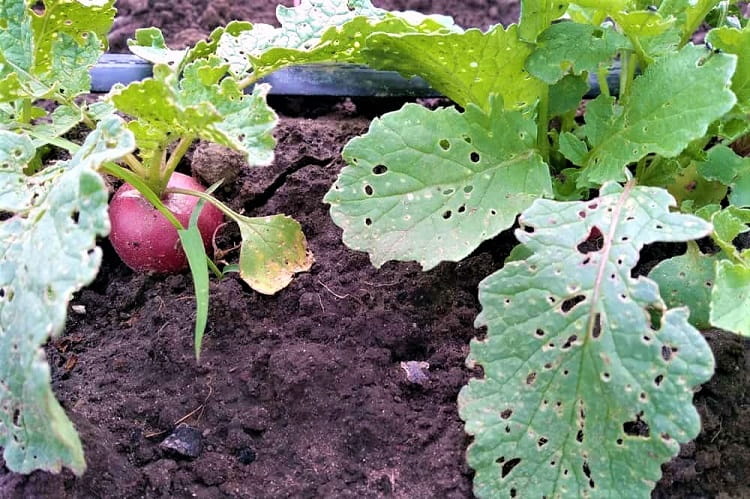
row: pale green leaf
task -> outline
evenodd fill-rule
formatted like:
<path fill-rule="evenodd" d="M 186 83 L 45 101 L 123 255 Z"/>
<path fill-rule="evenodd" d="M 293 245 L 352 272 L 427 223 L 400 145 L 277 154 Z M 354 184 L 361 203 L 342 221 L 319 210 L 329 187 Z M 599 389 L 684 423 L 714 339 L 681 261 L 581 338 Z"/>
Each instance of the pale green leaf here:
<path fill-rule="evenodd" d="M 709 125 L 729 111 L 737 100 L 728 87 L 736 62 L 735 56 L 713 53 L 704 48 L 689 44 L 672 56 L 663 58 L 652 64 L 633 83 L 630 96 L 624 105 L 614 104 L 611 98 L 600 96 L 588 105 L 585 131 L 591 147 L 581 181 L 599 184 L 611 180 L 624 180 L 624 166 L 653 152 L 667 158 L 676 156 L 692 141 L 701 137 L 707 132 Z"/>
<path fill-rule="evenodd" d="M 548 168 L 536 151 L 536 124 L 518 112 L 504 111 L 501 102 L 494 102 L 488 115 L 470 104 L 463 114 L 450 107 L 432 111 L 410 103 L 401 109 L 373 121 L 368 134 L 350 141 L 342 154 L 348 164 L 324 200 L 331 205 L 331 215 L 335 223 L 344 229 L 343 240 L 350 248 L 369 252 L 372 263 L 378 267 L 388 260 L 417 260 L 427 270 L 444 261 L 457 261 L 471 253 L 481 242 L 493 237 L 512 225 L 516 216 L 536 198 L 552 194 Z"/>
<path fill-rule="evenodd" d="M 586 77 L 580 76 L 567 75 L 549 88 L 549 116 L 559 116 L 577 110 L 581 103 L 583 97 L 589 89 L 589 85 Z"/>
<path fill-rule="evenodd" d="M 528 74 L 524 67 L 526 60 L 533 50 L 533 45 L 519 41 L 516 24 L 505 29 L 499 25 L 484 33 L 474 28 L 462 33 L 405 34 L 401 35 L 375 34 L 369 37 L 363 53 L 369 65 L 378 69 L 398 71 L 406 77 L 421 76 L 434 88 L 464 107 L 471 103 L 487 111 L 491 94 L 500 94 L 507 109 L 527 109 L 534 106 L 547 87 L 544 83 Z"/>
<path fill-rule="evenodd" d="M 117 109 L 136 118 L 129 126 L 136 135 L 141 156 L 146 158 L 180 136 L 197 136 L 245 153 L 251 165 L 267 165 L 273 160 L 274 141 L 272 131 L 278 118 L 266 102 L 266 96 L 270 88 L 268 85 L 256 85 L 252 94 L 246 96 L 233 78 L 223 78 L 228 68 L 215 57 L 210 57 L 186 65 L 182 79 L 167 65 L 154 66 L 154 77 L 122 87 L 114 87 L 109 97 Z"/>
<path fill-rule="evenodd" d="M 716 256 L 703 254 L 695 244 L 689 244 L 685 254 L 668 259 L 661 262 L 651 270 L 648 276 L 656 282 L 667 307 L 687 306 L 690 311 L 690 324 L 699 329 L 706 329 L 710 327 L 709 318 L 709 307 L 715 275 L 714 265 L 717 260 Z"/>
<path fill-rule="evenodd" d="M 279 215 L 253 218 L 236 215 L 232 217 L 238 224 L 242 238 L 239 268 L 241 278 L 253 289 L 264 294 L 272 295 L 284 288 L 290 283 L 295 273 L 309 271 L 314 261 L 312 253 L 308 250 L 306 240 L 299 223 L 290 217 Z"/>
<path fill-rule="evenodd" d="M 80 475 L 85 468 L 82 447 L 74 428 L 52 393 L 49 367 L 41 347 L 50 337 L 59 334 L 64 325 L 68 302 L 74 293 L 92 280 L 98 271 L 102 252 L 96 246 L 96 238 L 106 235 L 110 229 L 107 208 L 108 194 L 102 179 L 96 170 L 103 162 L 117 159 L 134 148 L 133 136 L 127 132 L 121 119 L 112 117 L 100 124 L 70 161 L 49 167 L 40 173 L 34 196 L 24 211 L 0 223 L 0 310 L 0 441 L 8 469 L 26 474 L 36 469 L 59 472 L 63 465 Z"/>
<path fill-rule="evenodd" d="M 36 149 L 31 139 L 26 136 L 11 132 L 0 130 L 0 212 L 10 212 L 25 208 L 33 195 L 27 185 L 27 178 L 23 171 L 36 155 Z"/>
<path fill-rule="evenodd" d="M 469 365 L 481 364 L 485 378 L 472 380 L 459 394 L 459 412 L 474 439 L 468 451 L 468 462 L 476 471 L 473 490 L 478 497 L 608 497 L 647 498 L 661 475 L 661 465 L 679 452 L 679 444 L 694 438 L 700 430 L 700 418 L 692 402 L 695 387 L 709 379 L 715 366 L 709 346 L 699 332 L 689 325 L 687 308 L 666 310 L 655 283 L 644 277 L 630 277 L 643 245 L 659 241 L 682 241 L 702 237 L 710 232 L 710 225 L 697 217 L 669 212 L 675 201 L 662 189 L 610 183 L 601 188 L 600 197 L 586 202 L 558 202 L 538 199 L 522 216 L 515 236 L 534 253 L 527 260 L 510 263 L 480 284 L 479 298 L 483 308 L 476 324 L 488 326 L 486 340 L 472 342 Z"/>
<path fill-rule="evenodd" d="M 711 220 L 714 227 L 714 235 L 725 248 L 730 248 L 735 238 L 750 229 L 747 224 L 750 224 L 750 209 L 744 208 L 738 208 L 730 205 L 729 207 L 713 213 Z"/>
<path fill-rule="evenodd" d="M 750 315 L 748 311 L 750 304 L 750 268 L 741 264 L 736 264 L 726 260 L 717 263 L 716 268 L 716 280 L 711 299 L 710 321 L 712 325 L 750 338 Z"/>
<path fill-rule="evenodd" d="M 526 69 L 533 75 L 549 84 L 557 83 L 567 74 L 579 75 L 583 73 L 595 73 L 601 65 L 609 65 L 614 57 L 619 51 L 630 48 L 630 41 L 612 28 L 600 27 L 569 22 L 563 22 L 552 25 L 538 36 L 537 49 L 527 58 Z"/>
<path fill-rule="evenodd" d="M 718 181 L 709 181 L 699 174 L 697 162 L 692 161 L 685 167 L 674 170 L 667 164 L 662 168 L 662 172 L 668 174 L 674 171 L 674 176 L 671 182 L 667 183 L 667 188 L 671 195 L 675 197 L 680 205 L 687 200 L 691 200 L 696 208 L 718 203 L 727 195 L 728 188 Z"/>
<path fill-rule="evenodd" d="M 734 28 L 724 27 L 715 29 L 710 31 L 706 40 L 716 48 L 728 53 L 737 55 L 738 59 L 736 72 L 732 78 L 732 89 L 738 99 L 738 105 L 740 109 L 746 113 L 750 113 L 750 24 L 741 30 Z"/>
<path fill-rule="evenodd" d="M 563 132 L 559 137 L 559 150 L 562 155 L 572 163 L 575 165 L 584 165 L 588 149 L 585 143 L 570 132 Z"/>
<path fill-rule="evenodd" d="M 165 64 L 171 66 L 179 66 L 187 53 L 187 49 L 178 50 L 170 49 L 167 45 L 162 32 L 159 28 L 153 27 L 148 28 L 138 29 L 135 32 L 135 39 L 128 39 L 128 48 L 134 54 L 154 64 Z"/>

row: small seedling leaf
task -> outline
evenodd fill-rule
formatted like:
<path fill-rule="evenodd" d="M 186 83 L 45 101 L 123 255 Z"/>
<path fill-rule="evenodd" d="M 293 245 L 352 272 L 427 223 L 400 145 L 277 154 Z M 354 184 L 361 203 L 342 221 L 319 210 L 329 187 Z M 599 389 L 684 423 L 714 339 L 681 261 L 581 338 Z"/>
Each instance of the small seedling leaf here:
<path fill-rule="evenodd" d="M 699 415 L 692 403 L 695 386 L 708 380 L 715 364 L 706 340 L 688 322 L 688 309 L 666 309 L 653 280 L 630 277 L 643 245 L 657 241 L 679 241 L 702 237 L 711 232 L 711 225 L 696 216 L 669 213 L 674 201 L 663 189 L 609 183 L 602 187 L 599 198 L 583 202 L 536 201 L 520 218 L 516 238 L 534 254 L 525 260 L 507 263 L 504 268 L 480 283 L 479 297 L 483 308 L 476 325 L 487 325 L 487 339 L 472 342 L 469 365 L 481 364 L 485 378 L 472 380 L 459 394 L 459 412 L 474 440 L 468 452 L 468 462 L 476 471 L 474 484 L 477 497 L 638 497 L 647 498 L 661 474 L 660 465 L 679 452 L 679 444 L 696 436 L 700 428 Z"/>
<path fill-rule="evenodd" d="M 675 157 L 692 141 L 702 137 L 707 131 L 710 124 L 732 109 L 737 99 L 728 87 L 737 62 L 735 56 L 713 53 L 704 48 L 689 44 L 672 56 L 660 59 L 648 67 L 642 76 L 634 80 L 630 97 L 624 105 L 614 104 L 614 99 L 603 95 L 588 104 L 585 130 L 591 149 L 579 182 L 599 185 L 608 180 L 621 180 L 625 178 L 624 166 L 651 153 L 667 157 Z"/>
<path fill-rule="evenodd" d="M 41 347 L 52 336 L 58 335 L 64 325 L 68 302 L 74 293 L 93 280 L 99 268 L 102 252 L 96 245 L 96 238 L 109 233 L 107 208 L 108 194 L 102 179 L 96 170 L 103 162 L 115 160 L 134 149 L 133 138 L 120 118 L 112 117 L 100 123 L 70 161 L 51 166 L 26 181 L 34 195 L 25 197 L 23 209 L 0 223 L 0 252 L 3 256 L 0 266 L 0 351 L 0 444 L 4 449 L 5 464 L 13 471 L 24 473 L 39 469 L 57 472 L 64 466 L 81 475 L 85 468 L 82 447 L 73 426 L 54 397 L 51 388 L 50 370 Z"/>
<path fill-rule="evenodd" d="M 564 22 L 551 25 L 538 37 L 537 48 L 529 57 L 526 63 L 526 69 L 533 75 L 549 84 L 553 84 L 559 81 L 567 74 L 579 75 L 585 72 L 595 73 L 601 65 L 609 65 L 615 54 L 619 51 L 630 48 L 630 43 L 626 37 L 611 28 L 601 27 L 570 22 Z"/>
<path fill-rule="evenodd" d="M 698 171 L 705 179 L 718 181 L 731 188 L 729 200 L 732 205 L 739 207 L 750 207 L 750 158 L 738 156 L 732 149 L 724 145 L 719 144 L 711 148 L 707 154 L 706 161 L 701 163 L 698 167 Z"/>
<path fill-rule="evenodd" d="M 314 261 L 312 253 L 308 249 L 306 239 L 298 222 L 291 218 L 283 215 L 251 218 L 235 214 L 232 218 L 238 223 L 242 238 L 242 244 L 240 252 L 239 270 L 241 278 L 256 291 L 265 294 L 272 295 L 286 287 L 291 281 L 295 273 L 309 271 Z"/>
<path fill-rule="evenodd" d="M 367 39 L 367 45 L 363 52 L 368 64 L 376 69 L 396 70 L 406 77 L 421 76 L 434 88 L 464 107 L 471 103 L 487 111 L 491 94 L 500 94 L 507 109 L 528 109 L 534 106 L 546 88 L 543 82 L 531 76 L 524 67 L 527 57 L 533 52 L 533 46 L 518 39 L 517 26 L 513 25 L 505 29 L 499 25 L 485 33 L 474 28 L 461 33 L 406 34 L 402 35 L 374 34 Z"/>
<path fill-rule="evenodd" d="M 374 120 L 367 134 L 351 141 L 344 149 L 343 156 L 348 163 L 324 201 L 331 204 L 331 215 L 335 223 L 344 229 L 343 240 L 350 248 L 369 252 L 372 263 L 377 267 L 389 260 L 416 260 L 427 270 L 444 261 L 457 261 L 471 253 L 481 242 L 493 237 L 513 224 L 517 215 L 537 198 L 551 194 L 551 182 L 548 168 L 536 151 L 536 128 L 534 122 L 515 111 L 503 111 L 501 102 L 495 101 L 488 115 L 472 104 L 462 113 L 450 108 L 431 111 L 419 105 L 408 104 L 400 110 Z"/>
<path fill-rule="evenodd" d="M 550 26 L 553 21 L 564 15 L 568 6 L 568 2 L 545 0 L 522 0 L 519 24 L 519 36 L 522 40 L 533 43 L 537 40 L 537 36 Z"/>

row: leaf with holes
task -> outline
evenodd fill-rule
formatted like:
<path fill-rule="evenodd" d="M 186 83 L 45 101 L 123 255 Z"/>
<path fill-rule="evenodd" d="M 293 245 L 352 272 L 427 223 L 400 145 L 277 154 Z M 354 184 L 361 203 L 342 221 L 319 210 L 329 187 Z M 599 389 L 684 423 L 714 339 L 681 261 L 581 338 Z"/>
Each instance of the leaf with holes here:
<path fill-rule="evenodd" d="M 505 29 L 499 25 L 484 33 L 474 28 L 462 33 L 406 34 L 402 35 L 376 34 L 369 37 L 363 53 L 369 65 L 378 69 L 399 71 L 404 77 L 420 76 L 429 82 L 431 86 L 464 107 L 471 103 L 487 110 L 491 94 L 501 95 L 507 109 L 527 109 L 533 107 L 546 88 L 544 83 L 531 76 L 524 67 L 527 58 L 533 51 L 532 45 L 518 39 L 517 26 L 513 25 Z"/>
<path fill-rule="evenodd" d="M 716 180 L 731 188 L 728 200 L 732 205 L 740 207 L 750 206 L 750 157 L 740 157 L 729 147 L 720 144 L 711 148 L 707 153 L 706 160 L 698 165 L 698 173 L 707 180 Z"/>
<path fill-rule="evenodd" d="M 70 161 L 51 166 L 26 181 L 30 191 L 15 207 L 13 216 L 0 222 L 0 315 L 0 438 L 6 465 L 13 471 L 25 473 L 38 469 L 59 472 L 63 465 L 80 475 L 85 468 L 81 444 L 72 424 L 55 398 L 51 389 L 50 370 L 41 347 L 50 337 L 59 334 L 64 325 L 68 303 L 73 294 L 94 279 L 101 261 L 101 250 L 96 247 L 96 239 L 110 232 L 107 210 L 108 192 L 96 169 L 104 162 L 115 160 L 134 149 L 133 138 L 120 118 L 110 117 L 100 124 Z"/>
<path fill-rule="evenodd" d="M 620 180 L 625 178 L 623 167 L 652 153 L 667 157 L 675 157 L 692 141 L 705 135 L 710 124 L 732 109 L 737 99 L 728 87 L 735 67 L 736 59 L 733 55 L 715 54 L 704 48 L 689 44 L 671 56 L 660 59 L 648 67 L 642 76 L 634 81 L 629 99 L 623 105 L 615 104 L 612 98 L 602 95 L 588 105 L 584 130 L 591 148 L 586 157 L 585 167 L 579 180 L 580 185 L 589 184 L 598 185 L 608 180 Z"/>
<path fill-rule="evenodd" d="M 106 46 L 106 35 L 112 25 L 115 13 L 114 0 L 105 0 L 97 2 L 69 0 L 45 0 L 40 14 L 31 9 L 32 3 L 25 0 L 3 0 L 0 4 L 0 46 L 0 102 L 14 101 L 20 97 L 49 98 L 62 101 L 89 91 L 90 83 L 89 68 L 96 62 Z"/>
<path fill-rule="evenodd" d="M 522 214 L 516 236 L 533 255 L 522 261 L 511 262 L 481 283 L 479 294 L 483 309 L 476 324 L 488 326 L 487 339 L 472 342 L 469 365 L 482 365 L 485 378 L 472 380 L 459 395 L 459 412 L 474 440 L 468 452 L 469 464 L 476 470 L 475 492 L 478 497 L 513 497 L 517 494 L 532 497 L 647 497 L 661 474 L 660 465 L 679 452 L 679 444 L 698 435 L 700 418 L 692 402 L 695 387 L 709 379 L 714 368 L 712 353 L 700 333 L 689 325 L 687 308 L 666 309 L 655 283 L 644 277 L 630 277 L 643 245 L 659 241 L 682 241 L 702 237 L 711 232 L 710 224 L 695 216 L 669 213 L 675 201 L 663 189 L 608 183 L 601 188 L 599 197 L 587 202 L 561 202 L 538 200 Z"/>
<path fill-rule="evenodd" d="M 658 285 L 667 307 L 687 306 L 690 311 L 690 323 L 697 328 L 706 329 L 710 327 L 709 316 L 709 307 L 711 300 L 711 294 L 715 278 L 714 266 L 717 260 L 716 255 L 707 255 L 702 253 L 696 244 L 690 242 L 685 254 L 662 261 L 652 269 L 649 275 Z"/>
<path fill-rule="evenodd" d="M 419 105 L 408 104 L 400 110 L 374 120 L 368 133 L 351 141 L 344 149 L 343 155 L 348 164 L 324 200 L 331 205 L 331 215 L 335 223 L 344 229 L 343 240 L 350 248 L 369 252 L 372 263 L 378 267 L 388 260 L 417 260 L 427 270 L 444 261 L 456 261 L 468 255 L 483 241 L 493 237 L 513 224 L 517 215 L 537 198 L 551 194 L 551 182 L 548 168 L 536 151 L 536 128 L 534 122 L 517 112 L 504 110 L 501 102 L 493 100 L 489 114 L 470 104 L 463 114 L 452 108 L 431 111 Z"/>
<path fill-rule="evenodd" d="M 537 48 L 529 57 L 526 63 L 526 69 L 533 75 L 549 84 L 553 84 L 559 81 L 567 74 L 579 75 L 585 72 L 594 73 L 598 70 L 600 65 L 609 65 L 615 54 L 619 51 L 630 48 L 630 41 L 612 28 L 600 27 L 569 22 L 565 22 L 552 25 L 539 36 L 537 42 Z"/>

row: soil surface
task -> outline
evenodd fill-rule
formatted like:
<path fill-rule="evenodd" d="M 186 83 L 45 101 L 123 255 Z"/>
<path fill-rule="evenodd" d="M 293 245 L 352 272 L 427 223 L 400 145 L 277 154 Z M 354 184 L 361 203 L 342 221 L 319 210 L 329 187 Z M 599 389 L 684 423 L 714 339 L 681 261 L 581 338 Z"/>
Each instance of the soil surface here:
<path fill-rule="evenodd" d="M 195 302 L 188 274 L 167 276 L 135 274 L 123 265 L 104 240 L 105 260 L 97 281 L 74 297 L 73 304 L 85 307 L 84 314 L 71 311 L 65 333 L 47 346 L 55 393 L 81 433 L 89 469 L 81 478 L 37 472 L 27 476 L 7 472 L 0 458 L 0 498 L 193 497 L 206 498 L 337 497 L 470 498 L 472 473 L 463 458 L 468 441 L 457 413 L 455 397 L 473 373 L 463 366 L 470 339 L 480 333 L 472 327 L 479 308 L 476 293 L 478 281 L 500 268 L 514 241 L 508 234 L 484 245 L 462 263 L 445 263 L 426 273 L 413 263 L 390 263 L 378 270 L 371 266 L 366 255 L 346 249 L 321 200 L 343 165 L 338 154 L 348 139 L 367 130 L 371 108 L 384 112 L 383 103 L 326 102 L 327 114 L 322 114 L 320 101 L 274 101 L 286 114 L 279 127 L 276 162 L 268 168 L 247 169 L 232 154 L 200 144 L 181 168 L 211 178 L 211 164 L 226 160 L 237 165 L 236 179 L 217 194 L 234 208 L 253 216 L 285 213 L 300 221 L 317 261 L 310 272 L 297 276 L 289 287 L 272 297 L 256 294 L 235 277 L 212 282 L 210 317 L 200 363 L 194 359 L 192 333 Z M 705 332 L 717 359 L 717 374 L 694 397 L 704 422 L 701 435 L 668 464 L 654 494 L 655 498 L 750 497 L 750 356 L 747 342 L 720 331 Z M 205 36 L 211 29 L 234 18 L 273 23 L 273 2 L 130 0 L 117 3 L 122 16 L 112 36 L 112 47 L 120 48 L 136 26 L 160 25 L 175 46 Z M 496 1 L 396 0 L 375 2 L 378 6 L 452 14 L 463 26 L 483 26 L 517 19 L 518 5 L 499 6 Z M 198 454 L 189 459 L 162 445 L 179 424 L 184 452 Z M 423 378 L 412 368 L 409 377 L 401 363 L 428 362 Z M 230 241 L 237 236 L 229 228 L 222 239 Z"/>

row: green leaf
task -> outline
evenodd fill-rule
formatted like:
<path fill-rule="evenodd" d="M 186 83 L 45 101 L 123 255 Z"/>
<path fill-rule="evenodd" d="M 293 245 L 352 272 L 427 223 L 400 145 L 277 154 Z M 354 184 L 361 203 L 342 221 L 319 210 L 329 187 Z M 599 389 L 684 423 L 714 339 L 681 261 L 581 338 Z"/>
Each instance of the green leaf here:
<path fill-rule="evenodd" d="M 749 230 L 747 224 L 750 223 L 750 209 L 744 209 L 730 206 L 726 208 L 714 213 L 711 220 L 714 227 L 714 235 L 725 248 L 729 248 L 736 237 Z"/>
<path fill-rule="evenodd" d="M 731 188 L 729 199 L 732 205 L 740 207 L 750 206 L 750 159 L 739 156 L 729 147 L 720 144 L 711 148 L 707 153 L 706 161 L 699 164 L 698 171 L 703 177 L 709 180 L 716 180 Z"/>
<path fill-rule="evenodd" d="M 693 201 L 696 208 L 718 203 L 726 196 L 727 188 L 719 182 L 706 180 L 703 176 L 698 173 L 698 166 L 697 162 L 691 161 L 687 166 L 676 171 L 673 180 L 667 184 L 667 188 L 672 196 L 676 198 L 680 204 L 687 200 Z M 670 165 L 665 165 L 664 170 L 671 171 Z"/>
<path fill-rule="evenodd" d="M 689 324 L 687 308 L 666 310 L 655 283 L 643 277 L 630 277 L 643 245 L 658 241 L 682 241 L 702 237 L 710 232 L 710 225 L 697 217 L 669 212 L 675 201 L 662 189 L 610 183 L 602 187 L 599 198 L 583 202 L 561 202 L 538 200 L 522 214 L 516 237 L 534 253 L 524 261 L 513 262 L 480 283 L 479 296 L 483 308 L 476 325 L 488 327 L 486 340 L 472 342 L 468 365 L 481 364 L 485 378 L 472 380 L 459 394 L 459 412 L 474 440 L 468 451 L 468 462 L 476 471 L 473 490 L 478 497 L 587 497 L 647 497 L 661 474 L 660 465 L 678 453 L 680 444 L 694 438 L 700 430 L 700 417 L 691 403 L 696 386 L 710 379 L 715 364 L 705 338 Z"/>
<path fill-rule="evenodd" d="M 537 40 L 537 36 L 550 26 L 554 20 L 562 16 L 568 7 L 567 2 L 548 0 L 522 0 L 519 24 L 519 39 L 532 43 Z"/>
<path fill-rule="evenodd" d="M 291 218 L 283 215 L 251 218 L 234 214 L 232 218 L 238 223 L 242 238 L 242 244 L 240 256 L 240 277 L 255 290 L 264 294 L 273 295 L 287 286 L 295 273 L 309 271 L 314 261 L 312 253 L 308 251 L 305 237 L 298 222 Z"/>
<path fill-rule="evenodd" d="M 690 311 L 690 324 L 699 329 L 706 329 L 710 327 L 709 318 L 709 307 L 715 275 L 714 265 L 717 260 L 716 256 L 701 253 L 696 244 L 689 244 L 685 254 L 662 261 L 652 269 L 649 275 L 658 285 L 667 307 L 674 307 L 687 306 Z"/>
<path fill-rule="evenodd" d="M 559 150 L 562 155 L 572 163 L 576 165 L 581 165 L 585 164 L 585 160 L 588 153 L 588 149 L 585 143 L 570 132 L 563 132 L 559 137 Z"/>
<path fill-rule="evenodd" d="M 506 29 L 498 25 L 486 33 L 473 28 L 462 33 L 407 34 L 401 35 L 375 34 L 369 37 L 363 53 L 369 65 L 377 69 L 399 71 L 404 77 L 421 76 L 434 88 L 464 107 L 471 103 L 487 111 L 491 94 L 500 94 L 507 109 L 527 109 L 533 107 L 547 87 L 544 83 L 529 75 L 524 67 L 526 60 L 533 50 L 533 46 L 518 39 L 517 26 L 513 25 Z"/>
<path fill-rule="evenodd" d="M 624 105 L 615 104 L 613 99 L 602 95 L 588 105 L 585 131 L 591 147 L 581 181 L 597 184 L 610 180 L 624 180 L 624 166 L 652 153 L 667 157 L 675 157 L 692 141 L 705 135 L 709 125 L 729 111 L 736 101 L 733 93 L 727 88 L 735 67 L 735 56 L 713 53 L 703 48 L 689 44 L 672 56 L 663 58 L 650 65 L 633 83 L 630 95 Z"/>
<path fill-rule="evenodd" d="M 677 25 L 681 30 L 683 40 L 687 40 L 691 36 L 704 20 L 708 14 L 719 2 L 719 0 L 666 0 L 661 2 L 659 9 L 660 14 L 667 16 L 674 16 L 678 20 Z"/>
<path fill-rule="evenodd" d="M 716 281 L 711 298 L 710 323 L 715 326 L 748 337 L 750 336 L 750 315 L 747 311 L 750 306 L 750 268 L 741 264 L 736 264 L 726 260 L 717 263 L 716 268 Z"/>
<path fill-rule="evenodd" d="M 88 92 L 90 87 L 89 69 L 98 59 L 105 47 L 107 33 L 112 25 L 115 13 L 114 0 L 90 1 L 62 0 L 45 0 L 42 13 L 33 12 L 26 0 L 3 0 L 0 4 L 0 23 L 6 27 L 0 31 L 0 101 L 14 100 L 19 93 L 36 98 L 51 96 L 59 89 L 64 95 L 55 97 L 59 100 L 69 99 L 79 94 Z"/>
<path fill-rule="evenodd" d="M 616 53 L 622 50 L 630 49 L 631 45 L 627 38 L 611 28 L 580 24 L 572 22 L 564 22 L 551 25 L 538 37 L 537 48 L 529 57 L 526 63 L 526 69 L 533 75 L 549 84 L 557 83 L 567 74 L 580 75 L 584 73 L 594 73 L 603 65 L 610 65 Z"/>
<path fill-rule="evenodd" d="M 589 89 L 589 85 L 586 76 L 579 76 L 567 75 L 558 82 L 551 86 L 549 90 L 549 116 L 559 116 L 577 110 L 583 97 Z"/>
<path fill-rule="evenodd" d="M 381 18 L 357 17 L 348 21 L 342 25 L 329 28 L 322 36 L 320 40 L 309 48 L 300 49 L 271 47 L 256 57 L 251 52 L 249 56 L 255 75 L 266 75 L 283 67 L 295 65 L 331 62 L 364 64 L 366 61 L 361 52 L 365 45 L 366 38 L 373 33 L 385 32 L 389 36 L 405 33 L 425 33 L 447 31 L 444 26 L 429 18 L 425 18 L 420 24 L 411 25 L 402 17 L 391 14 L 386 14 Z"/>
<path fill-rule="evenodd" d="M 268 85 L 256 85 L 251 95 L 245 95 L 233 78 L 223 78 L 228 68 L 216 57 L 211 57 L 188 64 L 181 79 L 166 65 L 154 66 L 154 77 L 124 87 L 120 86 L 113 88 L 110 97 L 117 109 L 136 118 L 129 126 L 136 135 L 142 157 L 147 158 L 180 136 L 197 136 L 245 153 L 251 165 L 266 165 L 272 163 L 275 141 L 271 133 L 277 121 L 276 115 L 266 102 L 266 96 L 270 88 Z"/>
<path fill-rule="evenodd" d="M 387 114 L 373 121 L 368 133 L 349 142 L 342 153 L 348 164 L 324 200 L 331 205 L 331 215 L 335 223 L 344 229 L 343 240 L 351 248 L 368 252 L 374 266 L 378 267 L 388 260 L 417 260 L 427 270 L 444 261 L 457 261 L 471 253 L 481 242 L 493 237 L 513 224 L 516 216 L 536 198 L 552 194 L 548 168 L 536 151 L 536 124 L 518 112 L 504 111 L 501 102 L 492 101 L 490 112 L 486 114 L 474 105 L 469 105 L 463 114 L 450 107 L 431 111 L 415 104 L 407 104 L 399 111 Z"/>
<path fill-rule="evenodd" d="M 732 89 L 738 99 L 738 106 L 745 113 L 750 113 L 750 24 L 741 30 L 735 28 L 723 27 L 715 29 L 710 31 L 706 40 L 716 48 L 728 53 L 737 55 L 738 59 L 737 68 L 732 79 Z"/>
<path fill-rule="evenodd" d="M 133 150 L 134 142 L 120 118 L 111 117 L 100 124 L 70 161 L 51 166 L 36 175 L 33 199 L 27 196 L 23 211 L 0 223 L 0 291 L 0 441 L 8 469 L 26 474 L 36 469 L 59 472 L 63 465 L 80 475 L 85 469 L 82 447 L 73 426 L 54 397 L 50 384 L 50 371 L 41 347 L 52 336 L 58 335 L 64 325 L 68 302 L 74 293 L 93 280 L 99 268 L 102 252 L 96 245 L 96 238 L 106 235 L 110 229 L 107 208 L 108 195 L 103 180 L 95 170 L 104 162 L 114 160 Z M 33 185 L 35 178 L 26 182 Z"/>
<path fill-rule="evenodd" d="M 194 330 L 194 344 L 196 361 L 200 360 L 202 341 L 207 323 L 209 303 L 209 278 L 207 262 L 208 257 L 206 253 L 201 234 L 197 222 L 206 200 L 200 199 L 192 212 L 187 229 L 177 229 L 180 240 L 188 261 L 193 282 L 196 301 L 196 320 Z"/>

